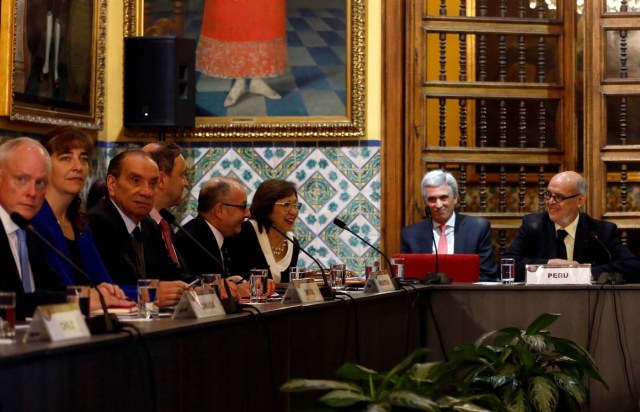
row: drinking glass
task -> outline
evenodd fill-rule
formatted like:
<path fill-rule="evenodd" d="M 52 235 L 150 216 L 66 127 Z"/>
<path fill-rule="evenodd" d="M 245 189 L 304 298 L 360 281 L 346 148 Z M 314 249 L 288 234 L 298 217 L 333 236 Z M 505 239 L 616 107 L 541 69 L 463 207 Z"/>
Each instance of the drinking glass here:
<path fill-rule="evenodd" d="M 331 286 L 337 289 L 343 289 L 345 286 L 346 268 L 345 264 L 332 264 L 330 267 Z"/>
<path fill-rule="evenodd" d="M 81 313 L 86 317 L 90 316 L 90 286 L 69 285 L 67 288 L 67 302 L 72 303 L 76 303 L 80 308 Z"/>
<path fill-rule="evenodd" d="M 502 258 L 500 263 L 501 273 L 501 280 L 503 285 L 511 285 L 514 283 L 515 273 L 515 259 L 511 258 Z"/>
<path fill-rule="evenodd" d="M 390 260 L 393 268 L 393 272 L 398 279 L 402 279 L 404 276 L 404 265 L 405 259 L 403 258 L 394 258 Z"/>
<path fill-rule="evenodd" d="M 16 294 L 12 291 L 0 291 L 0 338 L 11 338 L 15 337 L 16 312 L 15 314 L 16 306 Z"/>
<path fill-rule="evenodd" d="M 159 281 L 158 279 L 138 279 L 138 312 L 140 317 L 146 319 L 157 318 L 159 314 L 159 308 L 155 305 L 156 298 L 156 294 Z"/>
<path fill-rule="evenodd" d="M 306 269 L 304 268 L 294 267 L 290 267 L 289 270 L 289 274 L 290 282 L 294 281 L 292 280 L 302 279 L 305 277 L 306 273 Z"/>
<path fill-rule="evenodd" d="M 250 303 L 267 303 L 267 269 L 251 269 L 250 274 Z"/>

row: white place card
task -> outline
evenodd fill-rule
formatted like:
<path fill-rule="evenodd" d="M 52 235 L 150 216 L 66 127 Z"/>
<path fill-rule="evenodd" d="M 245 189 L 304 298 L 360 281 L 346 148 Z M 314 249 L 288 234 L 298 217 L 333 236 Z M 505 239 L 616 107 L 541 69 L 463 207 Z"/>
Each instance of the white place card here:
<path fill-rule="evenodd" d="M 371 272 L 368 277 L 364 289 L 364 293 L 372 293 L 394 291 L 395 287 L 387 270 L 380 270 L 382 271 Z"/>
<path fill-rule="evenodd" d="M 564 285 L 587 284 L 591 284 L 592 275 L 591 272 L 591 264 L 563 265 L 543 265 L 526 265 L 526 285 Z"/>
<path fill-rule="evenodd" d="M 225 315 L 226 313 L 216 293 L 212 290 L 202 290 L 198 292 L 192 289 L 187 289 L 182 295 L 181 299 L 176 307 L 172 316 L 173 319 L 186 318 L 191 318 L 195 317 L 199 319 L 202 318 Z"/>
<path fill-rule="evenodd" d="M 42 305 L 37 307 L 30 325 L 24 338 L 24 342 L 45 341 L 49 340 L 54 342 L 90 336 L 90 332 L 83 316 L 77 303 L 62 303 L 64 304 L 46 305 Z"/>
<path fill-rule="evenodd" d="M 304 278 L 302 279 L 296 279 L 289 283 L 289 285 L 282 300 L 282 303 L 303 303 L 322 302 L 324 299 L 314 279 L 308 278 Z"/>

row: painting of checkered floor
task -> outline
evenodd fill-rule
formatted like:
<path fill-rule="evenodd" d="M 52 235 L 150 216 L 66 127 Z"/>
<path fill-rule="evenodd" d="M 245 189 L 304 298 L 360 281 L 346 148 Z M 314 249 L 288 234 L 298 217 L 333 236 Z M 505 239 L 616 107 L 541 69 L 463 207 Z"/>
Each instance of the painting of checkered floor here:
<path fill-rule="evenodd" d="M 347 25 L 346 0 L 327 0 L 320 2 L 309 0 L 289 0 L 287 4 L 287 23 L 286 27 L 287 49 L 287 72 L 277 77 L 266 79 L 267 83 L 283 97 L 279 100 L 270 100 L 257 94 L 246 94 L 233 106 L 224 109 L 223 103 L 234 79 L 215 78 L 196 72 L 196 116 L 203 117 L 281 116 L 285 117 L 308 116 L 346 116 L 346 53 Z M 198 39 L 201 25 L 201 12 L 186 12 L 185 37 Z M 170 12 L 155 15 L 170 17 Z"/>
<path fill-rule="evenodd" d="M 197 199 L 201 186 L 213 176 L 233 176 L 243 182 L 249 194 L 248 199 L 250 204 L 256 189 L 262 181 L 272 178 L 285 179 L 296 183 L 302 207 L 295 228 L 295 235 L 303 246 L 326 267 L 333 263 L 346 263 L 348 269 L 363 272 L 366 261 L 380 258 L 375 252 L 352 235 L 334 225 L 333 220 L 337 217 L 346 222 L 350 228 L 377 246 L 380 240 L 380 196 L 381 192 L 380 169 L 380 147 L 377 141 L 365 141 L 347 146 L 320 146 L 302 147 L 294 143 L 290 145 L 270 145 L 263 147 L 227 144 L 221 144 L 215 147 L 183 144 L 183 152 L 188 164 L 188 177 L 192 188 L 186 194 L 182 205 L 173 212 L 185 223 L 197 215 Z M 98 175 L 103 174 L 109 160 L 119 151 L 137 146 L 108 143 L 101 143 Z M 301 253 L 299 266 L 313 268 L 313 262 Z"/>

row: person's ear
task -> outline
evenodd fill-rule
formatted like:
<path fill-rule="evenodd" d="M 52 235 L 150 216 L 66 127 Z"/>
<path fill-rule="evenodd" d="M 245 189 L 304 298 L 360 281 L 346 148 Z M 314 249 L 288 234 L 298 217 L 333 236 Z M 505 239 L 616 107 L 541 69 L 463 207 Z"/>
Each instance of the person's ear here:
<path fill-rule="evenodd" d="M 107 191 L 108 191 L 109 197 L 113 197 L 115 193 L 116 177 L 113 175 L 107 175 L 106 181 Z"/>
<path fill-rule="evenodd" d="M 160 170 L 158 180 L 156 186 L 157 191 L 163 191 L 165 190 L 168 183 L 168 180 L 169 176 L 165 173 L 161 171 Z"/>

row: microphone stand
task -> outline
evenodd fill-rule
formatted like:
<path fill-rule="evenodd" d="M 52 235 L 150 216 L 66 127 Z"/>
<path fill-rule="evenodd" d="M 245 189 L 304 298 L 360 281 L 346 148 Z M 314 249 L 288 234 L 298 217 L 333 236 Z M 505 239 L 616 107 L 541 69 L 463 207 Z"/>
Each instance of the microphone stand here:
<path fill-rule="evenodd" d="M 624 284 L 624 279 L 623 275 L 615 271 L 613 265 L 613 259 L 611 254 L 609 250 L 603 242 L 601 241 L 596 232 L 591 232 L 591 236 L 606 253 L 608 257 L 608 264 L 609 272 L 602 272 L 600 276 L 603 280 L 598 279 L 597 283 L 602 284 L 608 283 L 614 286 L 617 284 Z"/>
<path fill-rule="evenodd" d="M 435 257 L 435 268 L 434 272 L 427 272 L 427 273 L 424 279 L 425 283 L 429 284 L 442 283 L 452 283 L 447 279 L 449 279 L 447 274 L 439 271 L 439 257 L 438 250 L 434 235 L 433 236 L 434 228 L 433 221 L 430 208 L 427 205 L 425 208 L 425 218 L 428 220 L 431 231 L 432 240 Z"/>
<path fill-rule="evenodd" d="M 10 216 L 13 221 L 22 229 L 28 231 L 36 236 L 41 241 L 87 280 L 90 286 L 96 290 L 98 294 L 103 315 L 101 316 L 90 317 L 85 320 L 92 335 L 117 332 L 122 329 L 122 325 L 119 321 L 116 315 L 109 314 L 104 296 L 93 280 L 89 277 L 87 273 L 37 231 L 30 223 L 30 222 L 17 212 L 13 212 Z"/>
<path fill-rule="evenodd" d="M 387 262 L 392 276 L 392 280 L 395 290 L 399 289 L 398 280 L 392 264 L 387 256 L 379 249 L 349 228 L 345 222 L 338 218 L 335 218 L 333 223 L 340 228 L 346 230 L 353 235 L 380 254 Z"/>
<path fill-rule="evenodd" d="M 320 269 L 324 285 L 320 290 L 322 295 L 325 299 L 335 299 L 335 295 L 333 290 L 331 286 L 329 285 L 326 274 L 324 269 L 317 259 L 310 254 L 303 248 L 302 248 L 297 239 L 289 237 L 286 233 L 282 231 L 273 224 L 272 224 L 271 228 L 277 232 L 287 240 L 291 242 L 295 245 L 306 255 L 313 260 L 313 261 Z"/>

